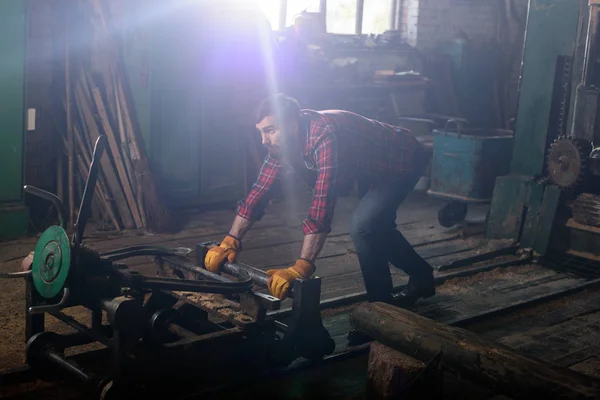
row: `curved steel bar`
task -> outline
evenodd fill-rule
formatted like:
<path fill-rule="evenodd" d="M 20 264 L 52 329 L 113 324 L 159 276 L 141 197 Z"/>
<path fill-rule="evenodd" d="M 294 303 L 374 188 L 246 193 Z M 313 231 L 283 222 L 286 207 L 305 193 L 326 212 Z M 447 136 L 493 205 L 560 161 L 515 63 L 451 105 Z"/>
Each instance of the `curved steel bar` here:
<path fill-rule="evenodd" d="M 29 270 L 28 271 L 24 271 L 11 273 L 0 273 L 0 279 L 10 279 L 25 278 L 31 275 L 33 271 Z"/>
<path fill-rule="evenodd" d="M 123 248 L 100 254 L 101 257 L 111 261 L 116 261 L 138 256 L 179 256 L 184 257 L 188 255 L 192 252 L 192 249 L 182 247 L 176 248 L 171 248 L 155 246 L 133 246 L 131 247 Z"/>
<path fill-rule="evenodd" d="M 69 288 L 65 287 L 63 293 L 61 300 L 56 304 L 38 306 L 30 307 L 28 311 L 31 314 L 39 314 L 47 312 L 57 311 L 65 307 L 67 303 L 70 296 L 70 292 Z"/>
<path fill-rule="evenodd" d="M 23 188 L 25 192 L 30 194 L 44 199 L 49 201 L 53 203 L 57 210 L 60 224 L 63 229 L 67 228 L 66 224 L 68 219 L 66 210 L 61 200 L 55 195 L 51 193 L 33 186 L 29 185 L 25 185 Z"/>

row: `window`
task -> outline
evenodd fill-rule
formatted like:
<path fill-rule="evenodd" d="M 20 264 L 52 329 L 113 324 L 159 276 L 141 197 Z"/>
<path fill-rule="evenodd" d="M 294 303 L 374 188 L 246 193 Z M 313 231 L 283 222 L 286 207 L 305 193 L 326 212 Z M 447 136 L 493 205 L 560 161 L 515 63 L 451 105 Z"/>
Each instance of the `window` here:
<path fill-rule="evenodd" d="M 326 20 L 328 33 L 349 34 L 356 34 L 357 16 L 362 15 L 362 34 L 380 34 L 392 28 L 391 23 L 394 2 L 398 4 L 398 0 L 364 0 L 362 14 L 358 9 L 360 2 L 356 0 L 237 0 L 244 2 L 250 2 L 256 5 L 266 17 L 274 30 L 279 30 L 283 3 L 285 7 L 285 28 L 293 25 L 295 17 L 303 11 L 318 12 L 321 8 L 321 2 L 324 1 L 326 5 Z"/>
<path fill-rule="evenodd" d="M 392 29 L 391 22 L 393 3 L 394 0 L 381 0 L 373 1 L 365 0 L 364 3 L 362 27 L 362 34 L 381 34 L 388 30 Z"/>
<path fill-rule="evenodd" d="M 327 32 L 331 33 L 346 34 L 354 34 L 356 27 L 357 5 L 357 0 L 327 0 L 326 20 Z"/>
<path fill-rule="evenodd" d="M 279 23 L 281 4 L 281 0 L 256 0 L 255 3 L 261 11 L 269 21 L 273 30 L 279 30 Z"/>
<path fill-rule="evenodd" d="M 304 11 L 315 12 L 319 12 L 320 0 L 287 0 L 286 21 L 286 27 L 292 26 L 294 22 L 295 17 L 300 13 Z"/>

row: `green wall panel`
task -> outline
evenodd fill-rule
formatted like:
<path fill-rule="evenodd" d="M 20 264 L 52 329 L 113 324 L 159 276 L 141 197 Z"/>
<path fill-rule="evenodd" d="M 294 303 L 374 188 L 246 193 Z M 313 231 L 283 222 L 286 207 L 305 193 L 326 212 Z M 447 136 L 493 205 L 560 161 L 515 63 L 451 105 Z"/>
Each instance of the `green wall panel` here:
<path fill-rule="evenodd" d="M 581 2 L 577 0 L 531 0 L 528 17 L 517 115 L 515 131 L 515 142 L 511 170 L 514 175 L 540 176 L 543 172 L 545 155 L 547 150 L 548 125 L 554 84 L 555 68 L 557 57 L 563 55 L 570 56 L 574 54 Z"/>
<path fill-rule="evenodd" d="M 22 0 L 1 0 L 0 5 L 0 169 L 2 173 L 0 180 L 0 207 L 2 202 L 16 202 L 22 199 L 24 141 L 24 111 L 26 40 L 26 2 Z"/>

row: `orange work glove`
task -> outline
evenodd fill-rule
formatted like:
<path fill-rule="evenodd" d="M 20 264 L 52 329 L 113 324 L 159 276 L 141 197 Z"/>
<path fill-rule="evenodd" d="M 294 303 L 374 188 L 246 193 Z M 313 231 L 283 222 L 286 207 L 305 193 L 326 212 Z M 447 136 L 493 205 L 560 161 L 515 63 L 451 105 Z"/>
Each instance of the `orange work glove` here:
<path fill-rule="evenodd" d="M 286 269 L 271 270 L 265 271 L 270 277 L 268 281 L 268 287 L 272 295 L 283 301 L 286 297 L 289 290 L 294 280 L 299 279 L 308 279 L 313 274 L 316 269 L 312 263 L 304 259 L 298 259 L 295 264 L 295 265 Z"/>
<path fill-rule="evenodd" d="M 241 250 L 241 244 L 239 240 L 233 236 L 227 235 L 223 240 L 219 246 L 212 247 L 207 253 L 205 259 L 205 265 L 206 269 L 214 273 L 219 273 L 221 268 L 226 261 L 235 262 L 237 255 Z"/>

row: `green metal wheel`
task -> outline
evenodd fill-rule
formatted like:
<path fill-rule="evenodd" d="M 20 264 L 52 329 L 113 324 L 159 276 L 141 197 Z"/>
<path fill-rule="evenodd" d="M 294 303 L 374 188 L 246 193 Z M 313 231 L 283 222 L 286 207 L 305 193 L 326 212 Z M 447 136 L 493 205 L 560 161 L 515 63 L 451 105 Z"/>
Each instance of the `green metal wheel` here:
<path fill-rule="evenodd" d="M 33 259 L 32 270 L 32 277 L 35 288 L 42 297 L 47 298 L 52 298 L 58 294 L 64 287 L 69 274 L 71 258 L 71 250 L 70 241 L 67 234 L 64 229 L 58 226 L 51 226 L 42 234 L 36 245 Z"/>

